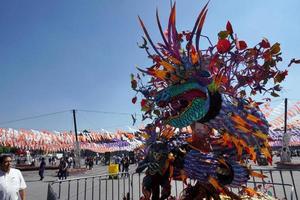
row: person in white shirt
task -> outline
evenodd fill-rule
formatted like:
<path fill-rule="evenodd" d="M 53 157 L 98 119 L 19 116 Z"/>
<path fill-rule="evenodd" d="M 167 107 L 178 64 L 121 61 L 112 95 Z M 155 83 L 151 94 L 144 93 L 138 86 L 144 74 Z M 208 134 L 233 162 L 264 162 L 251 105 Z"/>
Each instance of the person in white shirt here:
<path fill-rule="evenodd" d="M 11 167 L 12 163 L 12 159 L 10 155 L 1 155 L 0 158 L 0 199 L 3 200 L 26 200 L 25 190 L 27 186 L 20 170 Z"/>

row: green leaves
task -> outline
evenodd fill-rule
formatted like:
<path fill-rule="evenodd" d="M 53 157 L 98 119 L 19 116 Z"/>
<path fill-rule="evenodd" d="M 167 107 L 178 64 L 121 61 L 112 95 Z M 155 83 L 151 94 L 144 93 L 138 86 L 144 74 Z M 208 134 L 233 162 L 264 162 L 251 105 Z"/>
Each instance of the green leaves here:
<path fill-rule="evenodd" d="M 229 33 L 228 31 L 220 31 L 218 34 L 219 39 L 224 39 L 228 37 Z"/>
<path fill-rule="evenodd" d="M 269 93 L 271 94 L 271 96 L 275 97 L 279 97 L 279 95 L 273 91 L 274 92 Z"/>
<path fill-rule="evenodd" d="M 154 110 L 153 113 L 158 116 L 160 116 L 161 112 L 158 110 Z"/>

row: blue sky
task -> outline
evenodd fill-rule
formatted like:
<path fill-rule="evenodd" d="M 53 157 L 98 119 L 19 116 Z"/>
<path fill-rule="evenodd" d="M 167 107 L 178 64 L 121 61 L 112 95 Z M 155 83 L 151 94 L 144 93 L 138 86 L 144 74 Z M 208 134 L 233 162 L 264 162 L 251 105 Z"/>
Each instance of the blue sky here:
<path fill-rule="evenodd" d="M 135 66 L 147 67 L 150 63 L 144 51 L 137 46 L 137 42 L 141 42 L 142 31 L 137 20 L 138 15 L 143 19 L 154 41 L 161 41 L 155 19 L 155 8 L 159 9 L 162 24 L 166 27 L 170 6 L 170 0 L 91 0 L 87 1 L 71 0 L 29 0 L 25 1 L 8 0 L 0 2 L 0 127 L 25 128 L 56 130 L 73 130 L 71 111 L 40 118 L 9 123 L 2 122 L 44 114 L 74 109 L 113 112 L 106 114 L 78 111 L 78 128 L 101 130 L 101 128 L 111 131 L 118 129 L 127 129 L 131 124 L 131 116 L 125 113 L 139 113 L 140 106 L 131 104 L 131 98 L 135 95 L 130 86 L 130 73 L 137 73 Z M 249 46 L 255 45 L 264 37 L 268 38 L 271 43 L 280 42 L 284 60 L 282 67 L 286 66 L 289 60 L 293 58 L 300 58 L 300 1 L 296 0 L 277 1 L 271 0 L 254 0 L 250 1 L 230 0 L 211 0 L 203 33 L 216 42 L 218 32 L 224 29 L 228 19 L 232 23 L 233 27 L 239 38 L 247 41 Z M 176 0 L 178 30 L 191 30 L 198 13 L 206 2 L 202 0 Z M 284 89 L 277 101 L 285 97 L 296 100 L 300 100 L 299 88 L 300 65 L 295 65 L 291 69 L 284 85 Z"/>

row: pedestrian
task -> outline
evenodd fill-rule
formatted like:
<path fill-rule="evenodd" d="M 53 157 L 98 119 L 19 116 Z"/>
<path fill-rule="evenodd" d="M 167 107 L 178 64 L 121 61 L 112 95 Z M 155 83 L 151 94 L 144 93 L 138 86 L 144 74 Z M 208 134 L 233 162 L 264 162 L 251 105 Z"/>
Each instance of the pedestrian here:
<path fill-rule="evenodd" d="M 71 168 L 71 164 L 73 163 L 73 158 L 71 156 L 67 159 L 68 163 L 68 168 Z"/>
<path fill-rule="evenodd" d="M 99 158 L 98 154 L 95 159 L 95 164 L 98 165 Z"/>
<path fill-rule="evenodd" d="M 24 200 L 26 199 L 25 190 L 27 186 L 20 170 L 11 167 L 12 165 L 12 157 L 9 155 L 1 155 L 0 158 L 0 199 L 3 200 Z"/>
<path fill-rule="evenodd" d="M 125 156 L 122 161 L 124 162 L 122 162 L 123 166 L 122 172 L 124 173 L 124 176 L 128 176 L 129 166 L 129 158 L 126 156 Z"/>
<path fill-rule="evenodd" d="M 73 160 L 73 168 L 76 168 L 76 161 L 74 157 Z"/>
<path fill-rule="evenodd" d="M 125 172 L 128 173 L 129 172 L 129 168 L 130 162 L 129 157 L 125 157 L 124 168 L 125 168 Z"/>
<path fill-rule="evenodd" d="M 93 157 L 90 157 L 88 165 L 89 165 L 89 169 L 92 170 L 93 169 L 94 161 Z"/>
<path fill-rule="evenodd" d="M 123 173 L 125 171 L 124 164 L 125 160 L 125 156 L 123 155 L 124 156 L 120 157 L 120 161 L 121 159 L 120 164 L 121 162 L 120 167 L 120 171 Z M 122 175 L 123 177 L 123 174 Z"/>
<path fill-rule="evenodd" d="M 86 157 L 85 162 L 85 167 L 88 168 L 89 164 L 89 157 Z"/>
<path fill-rule="evenodd" d="M 35 158 L 32 158 L 31 165 L 31 166 L 35 166 Z"/>
<path fill-rule="evenodd" d="M 58 178 L 63 180 L 65 178 L 66 180 L 67 176 L 67 163 L 64 158 L 61 158 L 59 165 Z"/>
<path fill-rule="evenodd" d="M 54 156 L 52 158 L 52 165 L 56 165 L 56 160 Z"/>
<path fill-rule="evenodd" d="M 44 173 L 46 165 L 45 158 L 42 158 L 39 168 L 39 172 L 40 180 L 43 180 L 44 178 Z"/>
<path fill-rule="evenodd" d="M 117 155 L 115 161 L 116 164 L 118 164 L 118 171 L 121 172 L 121 157 Z"/>

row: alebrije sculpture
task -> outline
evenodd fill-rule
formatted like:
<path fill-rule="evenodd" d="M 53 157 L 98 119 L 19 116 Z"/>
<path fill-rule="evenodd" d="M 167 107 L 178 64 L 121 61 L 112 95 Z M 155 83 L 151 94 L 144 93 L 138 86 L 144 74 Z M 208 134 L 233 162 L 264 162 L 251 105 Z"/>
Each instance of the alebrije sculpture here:
<path fill-rule="evenodd" d="M 261 174 L 253 172 L 245 163 L 246 158 L 255 161 L 257 156 L 265 156 L 271 165 L 272 159 L 268 142 L 268 133 L 269 125 L 259 108 L 259 104 L 250 97 L 260 93 L 268 93 L 274 97 L 278 96 L 277 92 L 281 90 L 280 83 L 286 78 L 287 70 L 280 71 L 277 66 L 281 60 L 280 43 L 271 44 L 267 39 L 263 39 L 253 47 L 249 47 L 245 41 L 239 39 L 233 30 L 231 23 L 227 22 L 226 29 L 218 33 L 218 41 L 216 45 L 212 44 L 209 38 L 201 34 L 208 9 L 208 2 L 201 11 L 191 32 L 187 31 L 178 32 L 175 23 L 175 3 L 172 7 L 167 28 L 164 33 L 157 11 L 156 18 L 163 42 L 154 44 L 142 20 L 138 18 L 145 35 L 144 42 L 140 47 L 146 51 L 149 58 L 153 59 L 153 65 L 145 69 L 138 68 L 141 74 L 131 75 L 131 85 L 134 91 L 143 95 L 141 105 L 144 119 L 150 118 L 154 121 L 144 130 L 149 138 L 146 149 L 146 159 L 137 167 L 137 172 L 141 172 L 147 167 L 146 175 L 143 182 L 143 189 L 144 199 L 167 199 L 170 194 L 170 182 L 172 178 L 180 179 L 185 182 L 187 178 L 198 180 L 195 185 L 189 185 L 183 192 L 181 199 L 194 199 L 211 198 L 218 199 L 217 196 L 222 193 L 227 195 L 234 199 L 239 199 L 238 195 L 231 192 L 227 187 L 238 187 L 245 186 L 250 176 L 266 177 Z M 210 45 L 204 49 L 200 48 L 200 39 L 207 39 Z M 145 84 L 141 81 L 143 76 L 150 76 L 150 80 Z M 134 104 L 137 100 L 137 95 L 131 100 Z M 155 53 L 150 53 L 149 43 Z M 159 187 L 163 188 L 160 196 Z"/>

